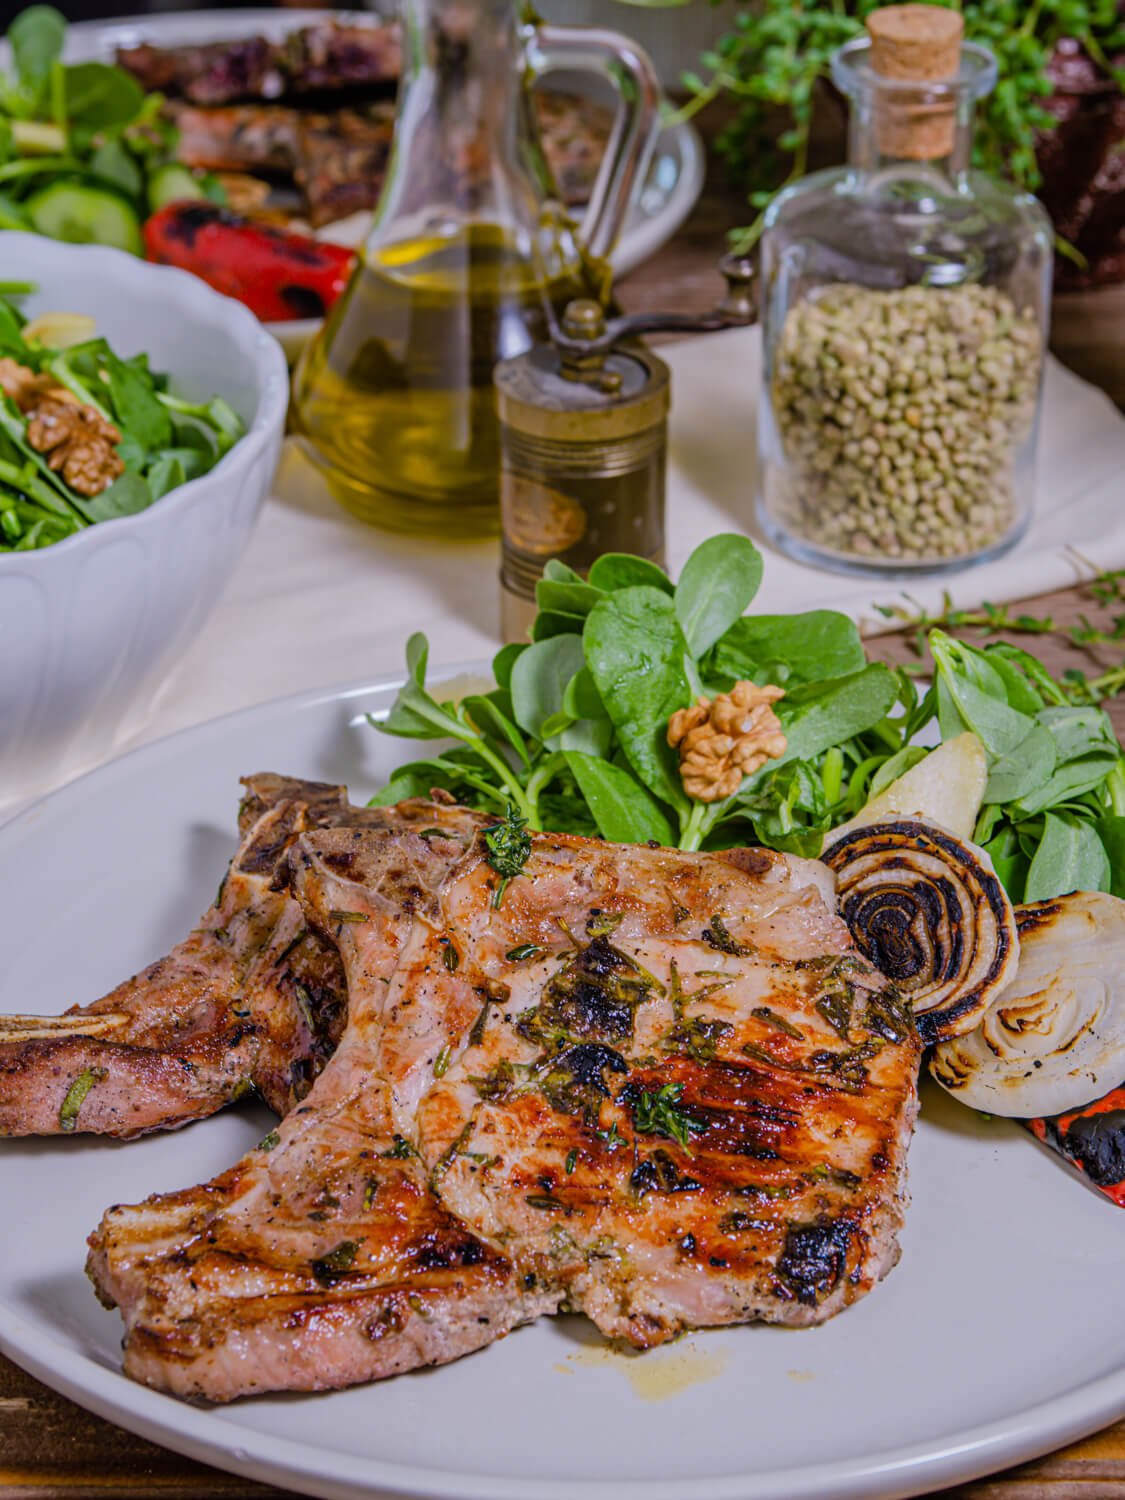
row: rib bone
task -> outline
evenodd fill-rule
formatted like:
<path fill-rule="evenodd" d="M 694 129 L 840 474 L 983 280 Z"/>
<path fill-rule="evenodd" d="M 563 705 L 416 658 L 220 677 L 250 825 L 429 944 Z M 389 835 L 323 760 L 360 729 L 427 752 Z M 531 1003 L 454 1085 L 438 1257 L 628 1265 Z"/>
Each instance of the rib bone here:
<path fill-rule="evenodd" d="M 86 1015 L 80 1014 L 52 1017 L 28 1016 L 0 1016 L 0 1045 L 73 1036 L 97 1037 L 118 1029 L 129 1023 L 131 1017 L 122 1011 Z"/>

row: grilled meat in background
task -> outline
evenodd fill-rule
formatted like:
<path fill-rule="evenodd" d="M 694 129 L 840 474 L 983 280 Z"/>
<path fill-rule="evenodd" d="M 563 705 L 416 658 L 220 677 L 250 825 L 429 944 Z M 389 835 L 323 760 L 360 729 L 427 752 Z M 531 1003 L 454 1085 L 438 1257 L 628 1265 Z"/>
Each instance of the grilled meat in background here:
<path fill-rule="evenodd" d="M 359 90 L 365 96 L 378 89 L 392 93 L 402 67 L 398 28 L 392 25 L 366 24 L 350 25 L 327 19 L 320 23 L 296 30 L 278 43 L 256 36 L 229 42 L 161 48 L 147 43 L 117 50 L 117 63 L 135 76 L 143 88 L 203 106 L 216 106 L 248 101 L 295 101 Z"/>
<path fill-rule="evenodd" d="M 1120 83 L 1098 66 L 1078 40 L 1068 39 L 1059 44 L 1048 70 L 1055 90 L 1043 105 L 1059 120 L 1058 128 L 1038 141 L 1037 154 L 1044 182 L 1038 192 L 1060 236 L 1074 246 L 1087 263 L 1084 269 L 1065 256 L 1056 257 L 1056 280 L 1067 289 L 1125 281 L 1125 98 Z M 1118 69 L 1125 68 L 1125 55 L 1109 60 Z"/>
<path fill-rule="evenodd" d="M 329 20 L 295 32 L 278 44 L 259 37 L 209 45 L 161 48 L 146 44 L 119 50 L 116 60 L 146 88 L 168 96 L 168 112 L 180 129 L 179 158 L 185 166 L 222 173 L 231 208 L 277 222 L 297 217 L 318 229 L 376 206 L 385 173 L 394 126 L 394 93 L 401 61 L 396 28 L 386 25 L 342 25 Z M 589 100 L 542 89 L 535 96 L 544 148 L 564 203 L 574 206 L 587 201 L 612 127 L 612 111 Z"/>

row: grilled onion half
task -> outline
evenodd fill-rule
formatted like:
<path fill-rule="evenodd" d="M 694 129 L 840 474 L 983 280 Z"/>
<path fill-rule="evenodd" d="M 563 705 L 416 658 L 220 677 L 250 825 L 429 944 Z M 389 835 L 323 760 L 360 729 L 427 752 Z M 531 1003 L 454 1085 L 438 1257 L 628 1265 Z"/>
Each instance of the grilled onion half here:
<path fill-rule="evenodd" d="M 821 857 L 837 875 L 837 906 L 862 953 L 898 986 L 913 1009 L 919 1033 L 926 1044 L 970 1032 L 1015 975 L 1020 947 L 1013 908 L 985 852 L 929 820 L 912 817 L 852 828 L 833 840 Z"/>
<path fill-rule="evenodd" d="M 1120 1085 L 1125 1077 L 1125 901 L 1103 893 L 1078 893 L 1016 908 L 1021 942 L 1018 973 L 973 1031 L 937 1046 L 930 1065 L 935 1079 L 963 1103 L 992 1114 L 1027 1118 L 1061 1114 L 1094 1100 Z"/>

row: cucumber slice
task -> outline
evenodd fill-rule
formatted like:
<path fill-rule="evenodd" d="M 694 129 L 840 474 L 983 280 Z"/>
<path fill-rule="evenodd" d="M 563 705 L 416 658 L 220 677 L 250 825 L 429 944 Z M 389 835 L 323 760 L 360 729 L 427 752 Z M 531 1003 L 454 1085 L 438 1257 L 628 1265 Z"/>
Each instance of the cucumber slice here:
<path fill-rule="evenodd" d="M 159 168 L 152 174 L 148 184 L 148 197 L 151 212 L 155 213 L 172 202 L 206 197 L 204 191 L 199 182 L 187 168 L 177 163 L 169 163 Z"/>
<path fill-rule="evenodd" d="M 111 190 L 73 182 L 56 182 L 33 195 L 22 205 L 36 231 L 52 238 L 73 243 L 95 243 L 124 250 L 140 256 L 144 253 L 139 219 L 126 200 Z"/>

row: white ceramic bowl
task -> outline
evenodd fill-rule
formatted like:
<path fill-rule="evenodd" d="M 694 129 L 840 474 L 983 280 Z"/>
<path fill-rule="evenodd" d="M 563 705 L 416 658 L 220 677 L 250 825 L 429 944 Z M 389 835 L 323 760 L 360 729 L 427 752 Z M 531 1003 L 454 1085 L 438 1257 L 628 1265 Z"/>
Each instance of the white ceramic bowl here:
<path fill-rule="evenodd" d="M 146 350 L 153 369 L 170 373 L 174 390 L 191 398 L 223 395 L 247 422 L 248 432 L 208 474 L 177 488 L 141 514 L 98 524 L 44 550 L 0 555 L 0 808 L 55 783 L 102 758 L 142 723 L 160 683 L 215 604 L 243 551 L 276 469 L 289 391 L 283 350 L 246 309 L 182 271 L 147 264 L 117 250 L 64 244 L 12 231 L 0 235 L 0 281 L 33 281 L 40 289 L 22 304 L 29 314 L 61 309 L 89 314 L 115 350 L 126 357 Z"/>

